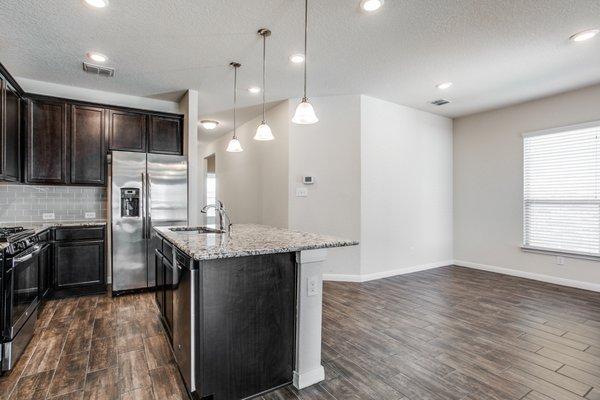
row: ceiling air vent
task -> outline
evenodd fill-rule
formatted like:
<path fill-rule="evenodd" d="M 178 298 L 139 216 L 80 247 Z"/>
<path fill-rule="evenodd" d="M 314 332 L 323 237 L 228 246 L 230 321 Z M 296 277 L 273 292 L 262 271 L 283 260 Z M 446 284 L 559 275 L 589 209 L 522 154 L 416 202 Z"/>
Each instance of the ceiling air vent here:
<path fill-rule="evenodd" d="M 113 77 L 115 73 L 115 69 L 113 68 L 106 67 L 88 63 L 87 62 L 83 62 L 83 70 L 89 73 L 97 75 L 109 77 Z"/>
<path fill-rule="evenodd" d="M 450 101 L 445 99 L 440 99 L 432 101 L 431 100 L 430 104 L 438 106 L 441 106 L 450 103 Z"/>

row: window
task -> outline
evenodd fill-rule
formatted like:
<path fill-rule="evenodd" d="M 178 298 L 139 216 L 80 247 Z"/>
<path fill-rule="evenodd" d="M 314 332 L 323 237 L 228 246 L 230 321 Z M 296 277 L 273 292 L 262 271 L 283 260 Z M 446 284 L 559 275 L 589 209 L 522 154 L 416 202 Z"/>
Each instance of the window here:
<path fill-rule="evenodd" d="M 524 248 L 553 251 L 586 255 L 600 256 L 600 122 L 572 127 L 524 135 Z"/>
<path fill-rule="evenodd" d="M 206 173 L 206 204 L 211 205 L 216 203 L 216 173 Z M 215 219 L 216 213 L 214 208 L 209 208 L 207 211 L 207 224 L 215 224 Z"/>

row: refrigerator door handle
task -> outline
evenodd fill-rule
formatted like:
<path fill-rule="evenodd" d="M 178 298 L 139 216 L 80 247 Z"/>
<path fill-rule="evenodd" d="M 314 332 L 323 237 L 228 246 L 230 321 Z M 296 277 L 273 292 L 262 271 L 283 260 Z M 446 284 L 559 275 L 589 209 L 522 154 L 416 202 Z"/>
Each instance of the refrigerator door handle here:
<path fill-rule="evenodd" d="M 149 240 L 151 238 L 152 228 L 151 202 L 151 187 L 150 185 L 151 181 L 150 177 L 150 173 L 146 173 L 146 191 L 145 195 L 146 199 L 146 216 L 147 218 L 146 223 L 146 227 L 147 231 L 146 236 Z"/>
<path fill-rule="evenodd" d="M 141 194 L 141 208 L 142 228 L 141 230 L 143 239 L 146 239 L 146 222 L 147 224 L 146 217 L 146 190 L 145 186 L 146 180 L 145 173 L 141 172 L 141 183 L 142 187 Z"/>

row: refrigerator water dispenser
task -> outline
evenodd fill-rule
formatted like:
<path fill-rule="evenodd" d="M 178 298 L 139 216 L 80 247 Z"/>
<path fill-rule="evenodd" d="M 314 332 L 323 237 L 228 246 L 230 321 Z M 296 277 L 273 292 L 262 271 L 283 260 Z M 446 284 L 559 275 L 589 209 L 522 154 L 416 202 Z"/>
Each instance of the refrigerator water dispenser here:
<path fill-rule="evenodd" d="M 140 190 L 137 188 L 121 188 L 121 217 L 140 217 Z"/>

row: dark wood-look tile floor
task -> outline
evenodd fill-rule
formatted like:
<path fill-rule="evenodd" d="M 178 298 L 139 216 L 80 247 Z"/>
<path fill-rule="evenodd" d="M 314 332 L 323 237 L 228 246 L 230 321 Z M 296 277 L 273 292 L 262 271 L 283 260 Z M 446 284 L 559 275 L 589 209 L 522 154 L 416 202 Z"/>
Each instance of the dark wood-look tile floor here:
<path fill-rule="evenodd" d="M 600 400 L 600 294 L 486 272 L 456 267 L 445 267 L 432 270 L 359 284 L 326 282 L 324 289 L 323 332 L 323 358 L 326 374 L 326 381 L 299 391 L 290 386 L 265 395 L 261 400 L 354 400 L 361 399 L 384 400 L 510 400 Z M 151 294 L 114 298 L 106 297 L 87 297 L 49 302 L 42 311 L 36 335 L 12 374 L 0 379 L 0 399 L 163 399 L 187 399 L 161 327 Z"/>
<path fill-rule="evenodd" d="M 48 301 L 40 311 L 35 335 L 11 374 L 0 378 L 0 400 L 81 400 L 85 399 L 106 400 L 165 400 L 188 400 L 187 394 L 175 365 L 167 340 L 160 322 L 153 294 L 137 294 L 115 298 L 108 296 L 91 296 Z"/>
<path fill-rule="evenodd" d="M 296 400 L 346 399 L 399 400 L 508 400 L 513 399 L 536 400 L 600 400 L 600 294 L 492 273 L 457 267 L 445 267 L 437 269 L 359 284 L 328 282 L 324 284 L 323 335 L 323 360 L 326 372 L 326 381 L 300 392 L 289 386 L 264 396 L 263 400 L 289 399 Z"/>

